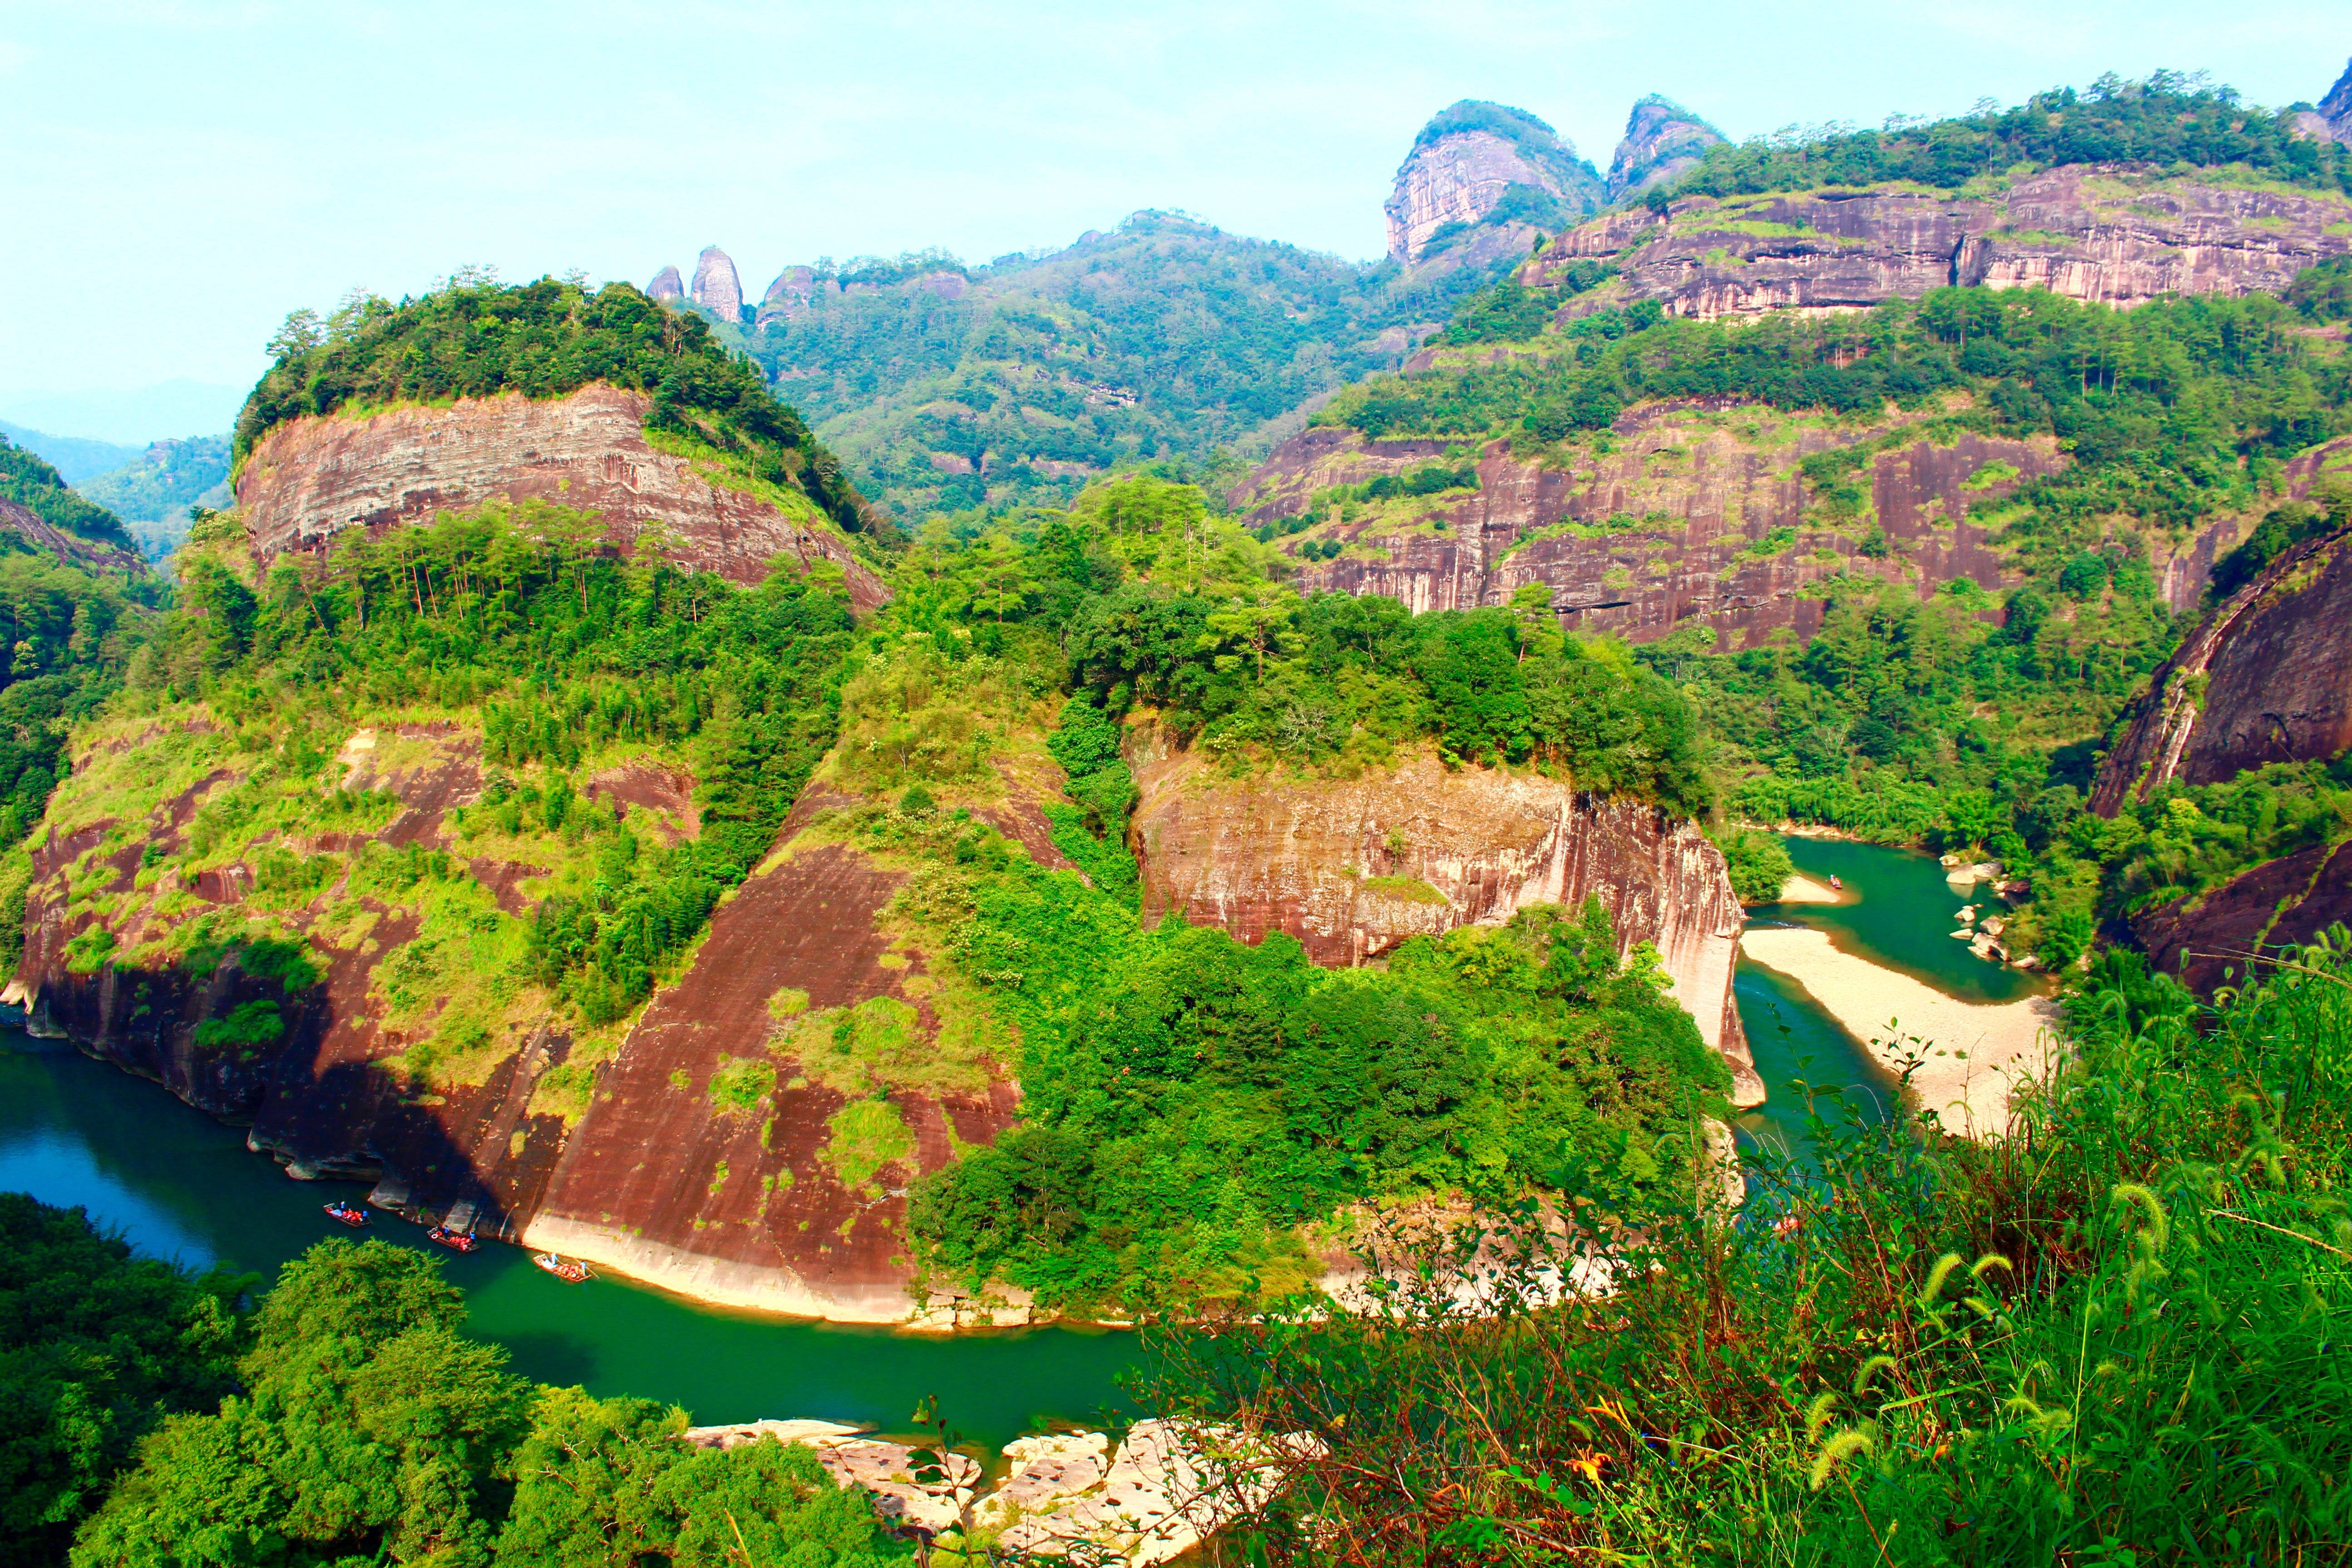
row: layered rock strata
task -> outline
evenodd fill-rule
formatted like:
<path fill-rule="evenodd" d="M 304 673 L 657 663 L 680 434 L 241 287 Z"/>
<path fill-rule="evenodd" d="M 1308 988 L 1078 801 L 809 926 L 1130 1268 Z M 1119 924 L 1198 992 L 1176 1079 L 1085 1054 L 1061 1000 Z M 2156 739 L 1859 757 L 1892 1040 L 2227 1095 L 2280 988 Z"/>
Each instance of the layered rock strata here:
<path fill-rule="evenodd" d="M 1521 270 L 1525 282 L 1550 285 L 1573 260 L 1605 259 L 1620 269 L 1614 285 L 1578 297 L 1567 309 L 1580 313 L 1633 300 L 1657 300 L 1671 312 L 1702 319 L 1776 310 L 1853 310 L 1941 287 L 2040 288 L 2077 299 L 2128 307 L 2168 295 L 2282 290 L 2302 269 L 2352 250 L 2352 199 L 2330 194 L 2116 165 L 2067 165 L 2020 180 L 1999 194 L 1973 199 L 1899 188 L 1676 200 L 1665 214 L 1634 206 L 1566 232 Z"/>
<path fill-rule="evenodd" d="M 668 537 L 667 552 L 688 569 L 713 571 L 743 584 L 761 581 L 780 557 L 806 566 L 822 559 L 841 569 L 852 603 L 862 612 L 887 601 L 888 590 L 813 502 L 791 491 L 759 494 L 713 463 L 656 449 L 643 427 L 650 395 L 596 384 L 561 398 L 532 400 L 515 394 L 459 401 L 450 407 L 405 407 L 362 417 L 308 416 L 273 427 L 249 455 L 236 483 L 239 510 L 262 563 L 288 551 L 314 550 L 350 527 L 383 529 L 430 521 L 435 514 L 497 499 L 541 500 L 603 514 L 614 541 L 625 544 L 653 528 Z"/>
<path fill-rule="evenodd" d="M 47 553 L 69 565 L 98 574 L 132 575 L 143 573 L 147 564 L 139 555 L 118 545 L 81 538 L 56 527 L 16 502 L 0 498 L 0 531 L 13 534 L 36 552 Z"/>
<path fill-rule="evenodd" d="M 256 892 L 256 869 L 241 862 L 158 880 L 142 873 L 149 847 L 169 857 L 184 852 L 200 810 L 240 784 L 254 759 L 223 745 L 217 763 L 135 822 L 100 821 L 34 845 L 22 963 L 5 999 L 26 1005 L 35 1032 L 69 1037 L 86 1052 L 158 1081 L 186 1102 L 249 1130 L 248 1146 L 277 1156 L 298 1177 L 383 1178 L 383 1205 L 434 1218 L 457 1211 L 483 1236 L 512 1237 L 539 1198 L 564 1140 L 562 1118 L 530 1108 L 540 1078 L 569 1058 L 572 1037 L 546 1023 L 513 1023 L 487 1069 L 427 1098 L 414 1092 L 400 1060 L 419 1029 L 389 1018 L 378 984 L 379 966 L 418 933 L 416 910 L 390 892 L 341 902 L 271 900 L 273 921 L 299 940 L 321 973 L 320 984 L 292 995 L 275 979 L 248 973 L 236 950 L 212 966 L 137 960 L 138 950 L 207 908 L 235 922 Z M 345 750 L 345 789 L 395 796 L 398 813 L 373 835 L 332 833 L 279 847 L 307 854 L 357 850 L 368 838 L 389 847 L 449 854 L 511 914 L 529 907 L 520 888 L 534 868 L 464 857 L 444 825 L 449 811 L 479 798 L 479 738 L 430 723 L 358 736 Z M 282 1033 L 268 1046 L 208 1040 L 201 1026 L 249 1004 L 277 1006 Z M 104 966 L 79 965 L 68 944 L 97 924 L 89 900 L 103 900 L 117 960 Z"/>
<path fill-rule="evenodd" d="M 1444 442 L 1418 439 L 1373 441 L 1344 427 L 1313 427 L 1278 447 L 1234 496 L 1252 525 L 1313 513 L 1324 520 L 1280 543 L 1294 554 L 1307 542 L 1343 547 L 1335 560 L 1301 560 L 1295 579 L 1301 590 L 1385 595 L 1420 612 L 1507 604 L 1524 585 L 1541 583 L 1565 626 L 1647 641 L 1684 626 L 1711 627 L 1726 647 L 1754 645 L 1783 627 L 1808 637 L 1820 626 L 1823 601 L 1809 588 L 1824 578 L 1877 575 L 1933 590 L 1958 577 L 1994 589 L 2014 583 L 1970 505 L 1997 500 L 2063 464 L 2054 444 L 1964 435 L 1944 446 L 1923 440 L 1874 454 L 1865 465 L 1867 511 L 1838 521 L 1823 517 L 1796 466 L 1802 458 L 1900 429 L 1895 426 L 1841 433 L 1756 409 L 1654 403 L 1620 419 L 1612 449 L 1574 452 L 1566 461 L 1517 458 L 1505 442 L 1492 443 L 1477 461 L 1478 489 L 1365 510 L 1353 520 L 1318 499 L 1331 489 L 1448 460 Z M 2176 574 L 2191 598 L 2204 581 L 2193 563 Z"/>
<path fill-rule="evenodd" d="M 2352 745 L 2352 530 L 2343 530 L 2285 552 L 2205 620 L 2158 672 L 2127 717 L 2122 737 L 2104 762 L 2090 804 L 2106 816 L 2175 779 L 2192 785 L 2221 783 L 2265 763 L 2331 759 Z"/>
<path fill-rule="evenodd" d="M 1470 924 L 1500 924 L 1522 908 L 1545 903 L 1576 906 L 1597 895 L 1612 918 L 1622 950 L 1652 942 L 1703 1037 L 1732 1065 L 1739 1104 L 1764 1098 L 1735 1007 L 1730 983 L 1744 917 L 1720 854 L 1696 826 L 1628 798 L 1594 796 L 1550 777 L 1473 767 L 1450 771 L 1427 757 L 1352 780 L 1222 779 L 1209 757 L 1169 752 L 1145 740 L 1135 748 L 1139 800 L 1133 817 L 1147 922 L 1173 910 L 1192 922 L 1216 924 L 1252 943 L 1278 930 L 1297 939 L 1318 963 L 1350 965 L 1381 954 L 1411 936 Z"/>

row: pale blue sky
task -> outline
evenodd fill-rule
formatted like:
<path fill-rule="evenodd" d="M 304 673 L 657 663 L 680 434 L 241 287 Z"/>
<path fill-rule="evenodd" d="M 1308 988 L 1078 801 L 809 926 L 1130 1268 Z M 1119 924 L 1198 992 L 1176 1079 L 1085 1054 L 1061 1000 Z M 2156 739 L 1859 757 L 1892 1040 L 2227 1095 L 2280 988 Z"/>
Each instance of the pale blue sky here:
<path fill-rule="evenodd" d="M 188 382 L 241 389 L 264 365 L 260 345 L 289 308 L 328 305 L 353 284 L 397 296 L 470 262 L 518 278 L 573 268 L 639 282 L 714 241 L 730 251 L 754 295 L 786 262 L 942 245 L 970 258 L 1063 243 L 1141 206 L 1181 207 L 1225 227 L 1365 258 L 1382 248 L 1380 202 L 1419 123 L 1458 97 L 1493 98 L 1534 110 L 1605 166 L 1632 99 L 1653 89 L 1678 97 L 1736 137 L 1832 118 L 1876 124 L 1890 111 L 1945 113 L 2114 70 L 2204 69 L 2268 104 L 2321 96 L 2352 54 L 2352 5 L 2299 0 L 2242 5 L 2148 0 L 1969 4 L 1517 4 L 1496 0 L 1031 5 L 891 0 L 837 5 L 368 0 L 18 0 L 0 10 L 0 416 L 38 426 L 43 410 L 117 440 L 190 431 L 133 427 L 182 411 L 106 420 L 105 403 L 32 395 Z"/>

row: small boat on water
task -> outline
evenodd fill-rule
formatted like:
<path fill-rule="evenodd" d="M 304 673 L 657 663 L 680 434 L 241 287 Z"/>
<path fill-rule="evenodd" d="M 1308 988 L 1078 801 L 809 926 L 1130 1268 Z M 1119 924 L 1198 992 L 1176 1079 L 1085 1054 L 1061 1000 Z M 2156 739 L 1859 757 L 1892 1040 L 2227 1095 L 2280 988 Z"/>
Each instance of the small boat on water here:
<path fill-rule="evenodd" d="M 1829 885 L 1832 890 L 1842 890 L 1843 885 L 1841 879 L 1835 874 L 1832 874 L 1829 879 Z"/>
<path fill-rule="evenodd" d="M 541 1268 L 567 1282 L 573 1283 L 585 1283 L 593 1278 L 587 1265 L 576 1259 L 568 1259 L 551 1252 L 533 1255 L 533 1261 Z"/>
<path fill-rule="evenodd" d="M 366 1227 L 370 1223 L 369 1217 L 362 1208 L 345 1200 L 337 1199 L 322 1205 L 323 1212 L 329 1216 L 354 1228 Z"/>
<path fill-rule="evenodd" d="M 478 1249 L 478 1240 L 471 1232 L 456 1230 L 445 1226 L 436 1226 L 428 1231 L 428 1239 L 461 1253 L 470 1254 Z"/>

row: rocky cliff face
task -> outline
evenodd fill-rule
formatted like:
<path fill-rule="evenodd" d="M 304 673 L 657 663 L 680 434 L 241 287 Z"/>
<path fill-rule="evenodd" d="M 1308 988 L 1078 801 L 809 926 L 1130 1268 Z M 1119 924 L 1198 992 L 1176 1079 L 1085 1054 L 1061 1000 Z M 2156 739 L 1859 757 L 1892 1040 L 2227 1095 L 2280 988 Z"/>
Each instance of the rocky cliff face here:
<path fill-rule="evenodd" d="M 1133 820 L 1148 921 L 1172 910 L 1192 922 L 1217 924 L 1253 943 L 1276 930 L 1297 938 L 1318 963 L 1349 965 L 1380 955 L 1408 937 L 1474 923 L 1500 923 L 1532 903 L 1579 904 L 1597 894 L 1611 912 L 1623 947 L 1654 942 L 1704 1037 L 1732 1064 L 1740 1104 L 1764 1098 L 1732 999 L 1731 980 L 1743 915 L 1720 854 L 1696 826 L 1630 800 L 1589 795 L 1551 779 L 1472 767 L 1449 772 L 1432 759 L 1414 759 L 1391 772 L 1347 781 L 1221 780 L 1207 759 L 1144 742 L 1136 757 L 1139 800 Z"/>
<path fill-rule="evenodd" d="M 626 542 L 646 528 L 660 526 L 680 542 L 674 552 L 683 564 L 747 584 L 761 581 L 777 556 L 831 561 L 845 573 L 852 603 L 865 610 L 886 601 L 888 589 L 853 553 L 836 529 L 805 498 L 783 494 L 780 502 L 751 494 L 712 466 L 654 449 L 643 428 L 648 395 L 596 384 L 560 399 L 532 400 L 511 395 L 437 408 L 404 408 L 367 417 L 307 417 L 274 427 L 253 450 L 236 480 L 237 503 L 260 559 L 318 547 L 347 527 L 399 527 L 495 498 L 548 500 L 604 514 L 614 540 Z"/>
<path fill-rule="evenodd" d="M 2352 63 L 2347 63 L 2345 72 L 2317 106 L 2315 112 L 2307 112 L 2299 117 L 2300 127 L 2305 134 L 2335 141 L 2352 147 Z"/>
<path fill-rule="evenodd" d="M 1442 112 L 1425 126 L 1396 174 L 1392 193 L 1385 205 L 1391 258 L 1407 263 L 1420 263 L 1442 230 L 1479 224 L 1500 207 L 1515 186 L 1543 198 L 1527 217 L 1539 223 L 1563 208 L 1571 219 L 1597 207 L 1601 191 L 1598 176 L 1577 158 L 1571 146 L 1535 116 L 1505 106 L 1465 100 Z"/>
<path fill-rule="evenodd" d="M 665 266 L 647 285 L 647 294 L 653 300 L 663 301 L 682 299 L 685 293 L 684 283 L 678 269 L 674 266 Z"/>
<path fill-rule="evenodd" d="M 713 245 L 701 251 L 690 295 L 694 302 L 715 312 L 722 321 L 735 322 L 740 320 L 743 292 L 736 267 L 725 252 Z"/>
<path fill-rule="evenodd" d="M 2315 262 L 2352 252 L 2352 198 L 2121 166 L 2070 165 L 2022 179 L 1996 195 L 1969 199 L 1895 189 L 1677 200 L 1664 216 L 1641 208 L 1610 215 L 1566 233 L 1522 270 L 1528 282 L 1550 282 L 1574 259 L 1608 258 L 1621 269 L 1616 285 L 1581 296 L 1570 309 L 1589 311 L 1612 300 L 1657 300 L 1674 313 L 1706 318 L 1780 309 L 1853 310 L 1950 285 L 2045 288 L 2066 296 L 2127 307 L 2168 294 L 2280 290 Z"/>
<path fill-rule="evenodd" d="M 23 959 L 5 1000 L 26 1003 L 35 1032 L 69 1035 L 84 1050 L 161 1082 L 189 1103 L 249 1128 L 248 1146 L 275 1154 L 297 1175 L 385 1176 L 399 1202 L 439 1215 L 461 1206 L 485 1236 L 512 1236 L 536 1202 L 563 1139 L 562 1117 L 530 1109 L 539 1078 L 568 1058 L 572 1038 L 541 1022 L 494 1043 L 498 1060 L 427 1097 L 413 1090 L 397 1059 L 414 1034 L 388 1019 L 378 963 L 418 933 L 417 910 L 394 894 L 359 899 L 357 928 L 319 926 L 323 901 L 269 900 L 274 922 L 302 943 L 322 973 L 320 984 L 290 995 L 277 979 L 250 973 L 236 952 L 210 965 L 123 959 L 83 973 L 66 944 L 101 923 L 127 956 L 208 907 L 236 931 L 257 895 L 255 868 L 240 863 L 205 870 L 187 881 L 145 871 L 142 852 L 184 853 L 203 805 L 238 786 L 255 760 L 187 721 L 198 752 L 197 777 L 141 815 L 101 818 L 35 845 Z M 347 788 L 397 796 L 398 814 L 376 834 L 332 834 L 280 847 L 300 855 L 355 849 L 363 838 L 424 852 L 454 850 L 446 814 L 479 795 L 478 738 L 438 724 L 408 726 L 345 749 Z M 535 868 L 462 857 L 458 864 L 511 913 L 528 906 L 520 887 Z M 207 1038 L 242 1004 L 279 1005 L 283 1034 L 266 1045 Z M 121 735 L 75 763 L 78 774 L 152 752 L 162 735 Z"/>
<path fill-rule="evenodd" d="M 2243 983 L 2253 956 L 2274 956 L 2277 947 L 2306 944 L 2336 924 L 2352 925 L 2352 842 L 2315 846 L 2252 868 L 2196 900 L 2167 904 L 2135 914 L 2128 922 L 2132 936 L 2158 971 L 2179 977 L 2194 990 L 2207 994 L 2222 984 Z"/>
<path fill-rule="evenodd" d="M 2174 778 L 2193 784 L 2224 782 L 2263 763 L 2333 758 L 2352 744 L 2352 529 L 2286 551 L 2205 620 L 2151 680 L 2148 693 L 2134 706 L 2121 738 L 2103 765 L 2092 799 L 2093 809 L 2107 816 Z"/>
<path fill-rule="evenodd" d="M 1498 442 L 1479 459 L 1477 493 L 1370 509 L 1354 521 L 1330 521 L 1282 544 L 1292 551 L 1307 537 L 1344 543 L 1337 560 L 1299 564 L 1300 589 L 1383 594 L 1421 611 L 1506 604 L 1525 584 L 1548 584 L 1554 609 L 1570 627 L 1646 641 L 1684 626 L 1711 626 L 1727 648 L 1752 645 L 1784 626 L 1807 637 L 1820 626 L 1821 601 L 1803 591 L 1818 579 L 1853 573 L 1934 584 L 1963 575 L 1991 588 L 2010 582 L 1966 505 L 2056 469 L 2063 460 L 2052 444 L 1965 436 L 1950 447 L 1920 442 L 1875 456 L 1868 467 L 1872 516 L 1836 527 L 1808 515 L 1809 495 L 1795 465 L 1804 457 L 1870 433 L 1840 436 L 1757 410 L 1658 404 L 1630 412 L 1619 424 L 1616 451 L 1559 468 L 1517 459 Z M 1368 440 L 1351 430 L 1318 426 L 1283 445 L 1238 494 L 1252 523 L 1298 513 L 1324 489 L 1415 468 L 1444 455 L 1442 442 Z M 1885 557 L 1863 553 L 1873 523 L 1888 542 Z"/>
<path fill-rule="evenodd" d="M 826 814 L 858 802 L 815 788 L 797 804 L 769 861 L 717 911 L 689 971 L 646 1006 L 602 1079 L 598 1100 L 573 1132 L 524 1235 L 527 1242 L 600 1261 L 709 1301 L 839 1321 L 902 1321 L 914 1313 L 902 1237 L 908 1182 L 951 1160 L 957 1144 L 992 1142 L 1019 1113 L 1009 1038 L 999 1050 L 946 1050 L 941 1036 L 954 1027 L 970 1042 L 970 1019 L 950 1023 L 924 950 L 898 934 L 887 911 L 905 876 L 827 834 Z M 767 1060 L 793 1022 L 830 1016 L 856 1032 L 893 1030 L 904 1039 L 896 1077 L 862 1084 L 782 1048 L 776 1089 L 754 1112 L 720 1108 L 707 1088 L 730 1060 Z M 980 812 L 1043 864 L 1064 867 L 1041 813 L 1019 796 Z M 805 1035 L 829 1048 L 839 1031 L 829 1024 Z M 861 1134 L 856 1118 L 879 1115 L 884 1132 Z"/>
<path fill-rule="evenodd" d="M 95 573 L 131 575 L 144 572 L 146 563 L 136 553 L 111 543 L 80 538 L 54 526 L 16 502 L 0 498 L 0 531 L 14 534 L 37 552 L 46 552 L 68 564 Z"/>
<path fill-rule="evenodd" d="M 1626 129 L 1617 148 L 1606 181 L 1606 195 L 1612 202 L 1674 179 L 1696 165 L 1707 148 L 1726 140 L 1713 126 L 1669 99 L 1652 93 L 1637 100 L 1631 110 Z"/>

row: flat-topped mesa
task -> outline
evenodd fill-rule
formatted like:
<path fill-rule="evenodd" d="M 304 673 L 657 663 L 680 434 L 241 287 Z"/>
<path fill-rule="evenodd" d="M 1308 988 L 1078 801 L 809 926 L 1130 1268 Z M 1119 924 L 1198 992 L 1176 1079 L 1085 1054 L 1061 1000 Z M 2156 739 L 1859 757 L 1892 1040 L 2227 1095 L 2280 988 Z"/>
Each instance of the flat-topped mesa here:
<path fill-rule="evenodd" d="M 257 555 L 265 563 L 283 552 L 315 549 L 343 529 L 429 523 L 436 514 L 497 500 L 543 500 L 601 514 L 614 540 L 625 544 L 657 530 L 678 563 L 748 584 L 762 581 L 778 557 L 830 561 L 844 573 L 851 602 L 863 612 L 887 601 L 888 590 L 814 504 L 793 493 L 719 483 L 693 458 L 655 448 L 644 429 L 652 395 L 595 384 L 560 398 L 530 399 L 517 394 L 363 416 L 308 416 L 274 426 L 253 449 L 237 479 L 236 500 Z"/>
<path fill-rule="evenodd" d="M 664 267 L 648 284 L 646 291 L 649 297 L 658 301 L 664 301 L 682 299 L 685 294 L 684 283 L 678 268 L 675 265 Z"/>
<path fill-rule="evenodd" d="M 1634 102 L 1608 174 L 1606 186 L 1608 199 L 1615 201 L 1674 179 L 1696 165 L 1707 148 L 1727 139 L 1709 123 L 1668 98 L 1651 93 Z"/>
<path fill-rule="evenodd" d="M 1494 220 L 1532 232 L 1575 220 L 1599 208 L 1603 192 L 1600 177 L 1549 125 L 1522 110 L 1466 99 L 1440 112 L 1424 126 L 1400 168 L 1386 209 L 1390 258 L 1409 264 L 1420 263 L 1448 232 Z"/>
<path fill-rule="evenodd" d="M 700 254 L 691 292 L 693 302 L 717 314 L 721 321 L 733 324 L 740 320 L 743 301 L 740 280 L 731 258 L 716 246 L 707 247 Z"/>
<path fill-rule="evenodd" d="M 1210 756 L 1168 750 L 1147 734 L 1132 747 L 1139 798 L 1133 821 L 1147 922 L 1172 910 L 1195 922 L 1219 925 L 1247 942 L 1284 931 L 1325 965 L 1356 964 L 1386 952 L 1408 938 L 1471 924 L 1500 924 L 1523 907 L 1549 903 L 1575 908 L 1596 895 L 1610 912 L 1623 952 L 1644 942 L 1658 950 L 1676 998 L 1691 1014 L 1703 1038 L 1731 1065 L 1737 1103 L 1759 1104 L 1764 1095 L 1734 1003 L 1731 984 L 1744 914 L 1720 853 L 1696 826 L 1629 796 L 1599 796 L 1554 779 L 1472 766 L 1450 770 L 1425 757 L 1349 780 L 1221 779 Z"/>
<path fill-rule="evenodd" d="M 1638 206 L 1609 214 L 1563 234 L 1522 269 L 1522 281 L 1549 287 L 1577 260 L 1608 260 L 1619 270 L 1617 282 L 1570 302 L 1571 313 L 1654 299 L 1670 313 L 1706 319 L 1780 310 L 1853 311 L 1944 287 L 2040 288 L 2076 299 L 2129 307 L 2170 295 L 2284 290 L 2303 269 L 2352 251 L 2352 198 L 2315 190 L 2220 183 L 2195 172 L 2171 173 L 2140 165 L 2071 164 L 2030 175 L 1992 195 L 1971 197 L 1901 188 L 1675 199 L 1664 213 Z"/>

